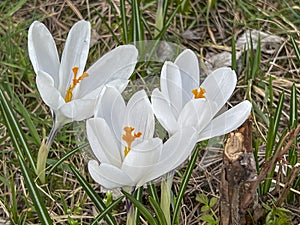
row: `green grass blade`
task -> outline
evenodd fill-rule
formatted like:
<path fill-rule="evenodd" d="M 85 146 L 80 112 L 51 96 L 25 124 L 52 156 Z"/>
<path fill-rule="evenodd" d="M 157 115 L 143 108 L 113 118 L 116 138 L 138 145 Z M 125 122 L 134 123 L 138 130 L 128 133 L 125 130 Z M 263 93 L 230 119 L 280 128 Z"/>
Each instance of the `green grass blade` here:
<path fill-rule="evenodd" d="M 34 204 L 34 206 L 40 220 L 41 224 L 46 225 L 51 225 L 54 223 L 53 222 L 50 217 L 46 207 L 45 207 L 43 198 L 41 198 L 39 191 L 35 183 L 32 178 L 32 176 L 29 171 L 25 164 L 24 159 L 17 154 L 18 159 L 20 163 L 21 168 L 23 177 L 24 177 L 25 182 L 31 197 Z M 35 176 L 35 175 L 36 174 L 32 175 Z"/>
<path fill-rule="evenodd" d="M 159 224 L 163 225 L 167 225 L 167 222 L 164 214 L 159 204 L 153 197 L 149 196 L 149 198 L 148 199 L 158 219 L 159 223 Z"/>
<path fill-rule="evenodd" d="M 180 4 L 179 4 L 172 13 L 169 18 L 165 23 L 158 35 L 154 37 L 156 38 L 153 39 L 157 40 L 161 40 L 162 38 L 162 37 L 170 25 L 173 20 L 177 14 L 177 13 L 180 9 L 181 5 L 180 7 Z"/>
<path fill-rule="evenodd" d="M 126 7 L 125 0 L 120 0 L 120 11 L 121 15 L 122 27 L 123 31 L 122 29 L 123 42 L 124 44 L 128 44 L 128 29 L 127 24 Z"/>
<path fill-rule="evenodd" d="M 236 55 L 236 43 L 234 35 L 232 35 L 231 44 L 232 49 L 232 53 L 231 58 L 232 62 L 231 66 L 234 71 L 237 71 Z"/>
<path fill-rule="evenodd" d="M 122 190 L 122 192 L 125 196 L 126 198 L 130 200 L 133 205 L 138 208 L 138 209 L 143 216 L 150 225 L 158 225 L 157 221 L 156 220 L 145 206 L 140 202 L 128 193 Z"/>
<path fill-rule="evenodd" d="M 156 20 L 155 23 L 155 28 L 154 35 L 157 36 L 162 29 L 164 22 L 164 13 L 163 9 L 164 10 L 163 6 L 164 0 L 158 0 L 157 4 L 157 8 L 155 20 Z"/>
<path fill-rule="evenodd" d="M 198 153 L 200 149 L 201 148 L 197 147 L 196 148 L 193 153 L 190 161 L 183 177 L 181 183 L 179 190 L 178 197 L 177 195 L 176 202 L 174 207 L 174 211 L 172 221 L 172 225 L 176 225 L 179 224 L 179 214 L 181 206 L 181 202 L 184 196 L 188 183 L 197 159 Z"/>
<path fill-rule="evenodd" d="M 53 171 L 64 161 L 72 155 L 83 148 L 88 146 L 88 144 L 86 143 L 84 144 L 83 144 L 80 146 L 72 150 L 66 154 L 57 161 L 56 162 L 51 168 L 48 172 L 48 176 L 50 176 Z"/>
<path fill-rule="evenodd" d="M 36 127 L 32 121 L 29 113 L 18 97 L 14 96 L 13 97 L 13 101 L 16 105 L 17 110 L 19 114 L 23 117 L 24 121 L 26 124 L 33 138 L 35 143 L 39 146 L 41 145 L 41 141 L 38 133 L 36 129 Z"/>
<path fill-rule="evenodd" d="M 268 127 L 270 122 L 269 119 L 267 117 L 259 107 L 255 101 L 252 101 L 252 105 L 255 112 L 264 122 Z"/>
<path fill-rule="evenodd" d="M 272 118 L 270 118 L 270 124 L 268 132 L 266 150 L 266 157 L 265 155 L 266 160 L 269 160 L 272 155 L 272 149 L 274 148 L 274 144 L 275 140 L 279 125 L 281 115 L 283 106 L 284 98 L 284 92 L 280 95 L 279 99 L 275 113 L 275 116 Z"/>
<path fill-rule="evenodd" d="M 297 103 L 298 105 L 297 96 L 297 92 L 295 84 L 294 83 L 291 89 L 290 109 L 289 128 L 292 129 L 297 127 L 298 123 L 298 108 Z M 290 164 L 294 166 L 297 163 L 298 159 L 297 149 L 295 146 L 297 146 L 297 139 L 295 139 L 294 142 L 294 146 L 292 146 L 289 150 L 288 155 L 288 160 Z M 290 169 L 288 169 L 288 172 L 290 172 Z"/>
<path fill-rule="evenodd" d="M 268 131 L 266 147 L 266 151 L 265 160 L 268 161 L 271 159 L 272 155 L 274 155 L 275 154 L 277 150 L 275 147 L 275 142 L 276 134 L 277 134 L 280 121 L 280 119 L 282 111 L 284 99 L 284 92 L 282 92 L 279 98 L 279 99 L 275 113 L 275 116 L 272 118 L 270 118 L 270 126 Z M 264 183 L 263 192 L 264 194 L 268 193 L 269 190 L 271 186 L 271 180 L 274 174 L 274 167 L 271 172 L 266 177 L 266 179 Z M 275 150 L 272 152 L 273 148 Z M 283 137 L 283 136 L 284 135 L 280 136 Z"/>
<path fill-rule="evenodd" d="M 140 1 L 138 0 L 132 0 L 131 3 L 131 9 L 132 13 L 131 22 L 131 42 L 137 43 L 136 42 L 144 40 L 144 30 L 143 25 L 141 12 L 140 7 Z"/>
<path fill-rule="evenodd" d="M 290 114 L 289 127 L 292 128 L 296 128 L 298 119 L 298 110 L 297 103 L 298 105 L 297 96 L 297 92 L 295 84 L 294 83 L 291 89 L 291 93 L 290 106 Z"/>
<path fill-rule="evenodd" d="M 10 17 L 22 7 L 27 1 L 28 0 L 21 0 L 17 3 L 12 4 L 14 5 L 9 11 L 9 12 L 4 15 L 4 18 Z"/>
<path fill-rule="evenodd" d="M 159 202 L 159 199 L 157 191 L 154 184 L 151 182 L 149 182 L 147 186 L 149 195 L 153 198 L 154 198 L 155 201 Z"/>
<path fill-rule="evenodd" d="M 125 196 L 122 196 L 120 197 L 109 205 L 110 206 L 106 206 L 108 207 L 96 217 L 91 224 L 91 225 L 95 225 L 99 223 L 98 222 L 106 216 L 106 214 L 110 213 L 113 208 L 121 202 L 124 197 Z"/>
<path fill-rule="evenodd" d="M 10 135 L 13 136 L 15 144 L 20 143 L 22 151 L 20 155 L 23 157 L 23 151 L 26 156 L 26 161 L 28 161 L 29 162 L 32 169 L 36 170 L 34 161 L 26 141 L 24 137 L 25 137 L 22 130 L 20 125 L 16 118 L 12 109 L 12 107 L 9 101 L 10 101 L 5 94 L 3 88 L 3 87 L 0 83 L 0 95 L 1 109 L 4 120 L 4 122 L 10 132 Z"/>
<path fill-rule="evenodd" d="M 274 129 L 274 118 L 270 118 L 269 126 L 267 136 L 266 150 L 265 155 L 265 161 L 267 161 L 271 158 L 273 146 L 274 146 L 274 143 L 272 143 L 273 136 L 277 135 L 273 133 Z"/>
<path fill-rule="evenodd" d="M 300 50 L 294 38 L 291 36 L 291 40 L 293 47 L 295 51 L 296 57 L 297 57 L 299 66 L 300 66 Z"/>
<path fill-rule="evenodd" d="M 44 204 L 44 199 L 41 198 L 39 191 L 36 185 L 32 176 L 36 176 L 30 173 L 30 171 L 25 164 L 25 158 L 24 158 L 22 149 L 25 149 L 26 154 L 27 158 L 26 160 L 29 160 L 27 155 L 29 151 L 26 141 L 22 132 L 20 129 L 20 125 L 16 119 L 14 114 L 11 110 L 8 100 L 0 87 L 0 94 L 1 100 L 0 109 L 5 122 L 9 133 L 17 154 L 16 154 L 20 164 L 22 173 L 31 198 L 41 223 L 44 225 L 49 225 L 53 224 L 48 212 Z M 34 164 L 32 165 L 34 169 Z"/>
<path fill-rule="evenodd" d="M 142 201 L 143 193 L 143 189 L 141 188 L 139 188 L 135 191 L 134 196 L 135 197 L 137 201 L 141 202 Z M 134 214 L 135 218 L 134 221 L 135 219 L 135 224 L 140 224 L 140 214 L 138 208 L 135 208 L 135 212 Z"/>
<path fill-rule="evenodd" d="M 274 120 L 274 129 L 272 133 L 275 135 L 272 138 L 271 143 L 274 145 L 275 140 L 277 132 L 278 132 L 279 125 L 282 112 L 284 100 L 284 92 L 282 92 L 279 98 L 279 99 L 276 110 Z"/>
<path fill-rule="evenodd" d="M 273 83 L 273 79 L 270 75 L 269 78 L 269 94 L 270 104 L 270 108 L 273 106 L 274 98 Z M 272 109 L 271 110 L 272 112 Z"/>
<path fill-rule="evenodd" d="M 99 196 L 89 184 L 81 175 L 73 166 L 70 166 L 70 168 L 73 173 L 77 179 L 80 184 L 86 192 L 87 194 L 93 202 L 99 211 L 101 213 L 106 210 L 106 206 Z M 106 213 L 105 217 L 104 218 L 106 222 L 110 225 L 115 225 L 116 223 L 114 219 L 110 213 Z"/>

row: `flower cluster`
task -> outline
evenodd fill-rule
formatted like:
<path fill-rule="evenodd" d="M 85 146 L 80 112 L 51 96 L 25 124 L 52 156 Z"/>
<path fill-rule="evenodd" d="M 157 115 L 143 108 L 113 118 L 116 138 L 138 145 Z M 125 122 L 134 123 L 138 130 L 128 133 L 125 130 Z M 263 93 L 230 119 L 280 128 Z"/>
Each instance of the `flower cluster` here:
<path fill-rule="evenodd" d="M 140 186 L 175 169 L 188 158 L 197 142 L 227 133 L 237 128 L 246 120 L 250 113 L 251 105 L 248 101 L 242 102 L 221 114 L 219 112 L 226 103 L 234 91 L 237 80 L 235 72 L 229 68 L 221 68 L 214 71 L 200 85 L 199 66 L 197 56 L 190 50 L 183 51 L 174 62 L 165 62 L 162 68 L 160 78 L 160 88 L 153 91 L 151 97 L 151 103 L 145 91 L 137 91 L 126 104 L 121 94 L 127 85 L 130 76 L 134 70 L 137 60 L 138 50 L 132 45 L 126 45 L 118 47 L 103 56 L 86 71 L 84 69 L 87 60 L 90 38 L 90 24 L 85 21 L 79 21 L 70 30 L 61 59 L 59 59 L 55 43 L 48 29 L 41 22 L 34 22 L 29 29 L 28 45 L 30 58 L 36 74 L 36 83 L 42 98 L 52 111 L 54 122 L 54 134 L 66 123 L 88 119 L 86 123 L 87 137 L 95 158 L 88 163 L 88 169 L 93 179 L 100 184 L 109 189 L 130 186 Z M 155 127 L 155 116 L 169 134 L 169 138 L 164 143 L 159 137 L 154 137 Z"/>

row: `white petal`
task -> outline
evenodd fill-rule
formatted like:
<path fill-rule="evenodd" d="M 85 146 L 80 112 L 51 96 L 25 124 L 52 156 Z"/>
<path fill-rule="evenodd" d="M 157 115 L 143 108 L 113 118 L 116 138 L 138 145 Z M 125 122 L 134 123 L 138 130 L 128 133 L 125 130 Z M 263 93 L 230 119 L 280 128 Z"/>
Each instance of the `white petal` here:
<path fill-rule="evenodd" d="M 88 164 L 88 169 L 91 176 L 95 181 L 103 186 L 108 189 L 111 189 L 126 186 L 134 186 L 133 180 L 132 182 L 130 178 L 130 177 L 126 175 L 123 171 L 118 168 L 108 164 L 101 164 L 99 165 L 97 161 L 93 160 L 90 160 Z"/>
<path fill-rule="evenodd" d="M 187 159 L 190 155 L 196 143 L 198 137 L 197 133 L 194 129 L 190 128 L 184 128 L 177 132 L 172 136 L 164 143 L 162 153 L 160 157 L 159 162 L 155 165 L 154 169 L 147 174 L 140 182 L 147 182 L 157 178 L 175 169 Z"/>
<path fill-rule="evenodd" d="M 100 118 L 94 118 L 87 120 L 86 125 L 87 133 L 87 137 L 90 144 L 93 152 L 94 154 L 101 163 L 106 163 L 111 164 L 117 167 L 121 167 L 122 158 L 121 157 L 120 151 L 116 142 L 115 138 L 111 132 L 111 130 L 104 119 Z"/>
<path fill-rule="evenodd" d="M 178 121 L 179 127 L 191 127 L 195 128 L 199 133 L 202 129 L 204 129 L 214 116 L 215 115 L 217 106 L 215 102 L 212 102 L 206 99 L 193 99 L 187 103 L 179 116 Z"/>
<path fill-rule="evenodd" d="M 73 99 L 94 99 L 96 102 L 98 98 L 102 91 L 104 87 L 104 85 L 103 85 L 101 86 L 100 86 L 88 94 L 83 97 L 79 98 L 78 97 L 78 91 L 77 89 L 75 93 L 71 92 L 74 94 L 73 95 Z M 80 87 L 80 84 L 79 85 Z M 75 88 L 76 90 L 76 87 Z M 75 97 L 74 95 L 75 94 Z"/>
<path fill-rule="evenodd" d="M 122 169 L 134 182 L 138 185 L 143 185 L 143 184 L 139 182 L 145 176 L 149 173 L 149 171 L 155 167 L 161 154 L 162 146 L 163 148 L 162 140 L 158 138 L 153 138 L 155 139 L 150 139 L 143 142 L 133 147 L 125 158 L 123 162 Z"/>
<path fill-rule="evenodd" d="M 123 127 L 128 126 L 135 128 L 134 132 L 142 132 L 142 136 L 141 137 L 136 139 L 134 142 L 136 144 L 145 140 L 153 137 L 154 131 L 154 126 L 155 126 L 153 110 L 147 95 L 146 96 L 146 91 L 142 90 L 135 93 L 128 102 L 125 113 L 125 115 L 123 123 Z"/>
<path fill-rule="evenodd" d="M 153 108 L 154 113 L 157 119 L 163 127 L 167 130 L 169 134 L 173 134 L 178 128 L 177 120 L 173 114 L 171 108 L 169 99 L 167 98 L 156 88 L 152 93 L 151 100 Z"/>
<path fill-rule="evenodd" d="M 82 120 L 90 118 L 92 116 L 93 116 L 95 104 L 95 100 L 93 99 L 74 99 L 67 103 L 66 103 L 59 108 L 59 109 L 66 117 L 70 118 L 74 121 L 82 121 Z"/>
<path fill-rule="evenodd" d="M 182 89 L 184 90 L 183 95 L 183 106 L 193 97 L 192 90 L 199 87 L 199 77 L 200 79 L 199 72 L 199 64 L 198 59 L 196 55 L 192 50 L 188 49 L 186 49 L 177 57 L 174 63 L 179 67 L 181 75 L 182 83 Z"/>
<path fill-rule="evenodd" d="M 110 87 L 114 87 L 115 88 L 121 93 L 124 91 L 127 86 L 129 82 L 129 80 L 125 79 L 116 79 L 106 84 L 106 86 Z"/>
<path fill-rule="evenodd" d="M 37 87 L 41 96 L 43 100 L 52 110 L 56 110 L 64 104 L 65 104 L 65 102 L 60 93 L 54 85 L 54 81 L 52 77 L 48 74 L 47 73 L 42 71 L 38 71 L 36 78 Z"/>
<path fill-rule="evenodd" d="M 58 79 L 60 61 L 59 63 L 59 58 L 56 46 L 53 38 L 51 34 L 44 24 L 36 21 L 31 24 L 28 33 L 28 50 L 30 59 L 36 74 L 40 71 L 44 71 L 50 75 L 54 81 L 54 87 L 58 88 L 59 77 Z"/>
<path fill-rule="evenodd" d="M 173 113 L 175 116 L 177 118 L 183 106 L 182 103 L 182 95 L 185 94 L 183 89 L 182 88 L 182 82 L 180 72 L 178 66 L 171 62 L 165 62 L 161 71 L 160 83 L 161 87 L 161 91 L 164 95 L 168 97 L 170 101 Z"/>
<path fill-rule="evenodd" d="M 208 126 L 202 131 L 198 140 L 199 141 L 205 140 L 211 138 L 218 136 L 220 136 L 230 132 L 236 129 L 243 124 L 245 120 L 249 117 L 251 110 L 251 103 L 248 101 L 243 101 L 237 105 L 212 120 Z"/>
<path fill-rule="evenodd" d="M 84 96 L 98 87 L 112 81 L 116 79 L 120 79 L 127 80 L 131 75 L 135 67 L 137 61 L 137 57 L 138 53 L 136 48 L 132 45 L 124 45 L 116 48 L 106 54 L 102 57 L 90 67 L 87 71 L 89 76 L 82 80 L 80 85 L 79 98 Z"/>
<path fill-rule="evenodd" d="M 115 137 L 118 142 L 118 146 L 121 146 L 121 134 L 123 130 L 123 121 L 126 107 L 125 102 L 118 90 L 113 87 L 104 87 L 103 91 L 102 91 L 96 106 L 95 109 L 95 117 L 99 117 L 104 118 L 108 125 L 111 129 Z"/>
<path fill-rule="evenodd" d="M 60 69 L 59 70 L 59 89 L 62 94 L 66 91 L 74 75 L 72 71 L 72 67 L 79 67 L 77 78 L 83 73 L 86 62 L 88 56 L 90 40 L 91 27 L 89 22 L 82 20 L 73 25 L 68 35 L 62 56 Z"/>
<path fill-rule="evenodd" d="M 235 72 L 231 69 L 227 67 L 223 67 L 214 71 L 209 75 L 208 76 L 201 85 L 206 91 L 205 95 L 208 100 L 216 102 L 218 106 L 215 113 L 220 110 L 232 94 L 235 88 L 237 80 Z"/>

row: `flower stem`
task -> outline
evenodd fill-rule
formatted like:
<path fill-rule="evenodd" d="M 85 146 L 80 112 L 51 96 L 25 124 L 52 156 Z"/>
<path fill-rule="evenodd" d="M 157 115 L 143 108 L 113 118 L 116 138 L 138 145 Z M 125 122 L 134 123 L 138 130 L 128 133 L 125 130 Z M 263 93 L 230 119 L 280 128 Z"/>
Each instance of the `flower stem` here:
<path fill-rule="evenodd" d="M 43 140 L 38 153 L 37 162 L 37 175 L 40 181 L 44 184 L 45 182 L 45 173 L 46 163 L 48 156 L 49 151 L 52 144 L 57 133 L 61 128 L 61 125 L 56 123 L 55 122 L 51 130 L 48 138 L 46 142 Z"/>
<path fill-rule="evenodd" d="M 125 203 L 126 207 L 127 217 L 126 225 L 136 225 L 136 215 L 137 211 L 133 204 L 132 203 L 128 198 L 126 198 L 126 202 Z M 133 197 L 133 193 L 135 192 L 135 187 L 133 187 L 131 191 L 129 191 Z"/>
<path fill-rule="evenodd" d="M 135 207 L 132 204 L 127 198 L 126 200 L 126 204 L 127 214 L 127 218 L 126 225 L 136 225 L 135 215 L 136 213 Z"/>
<path fill-rule="evenodd" d="M 167 223 L 166 225 L 171 225 L 170 209 L 171 197 L 171 189 L 173 180 L 174 172 L 175 171 L 173 171 L 166 175 L 166 176 L 161 182 L 161 204 L 160 202 L 161 208 L 165 216 Z"/>

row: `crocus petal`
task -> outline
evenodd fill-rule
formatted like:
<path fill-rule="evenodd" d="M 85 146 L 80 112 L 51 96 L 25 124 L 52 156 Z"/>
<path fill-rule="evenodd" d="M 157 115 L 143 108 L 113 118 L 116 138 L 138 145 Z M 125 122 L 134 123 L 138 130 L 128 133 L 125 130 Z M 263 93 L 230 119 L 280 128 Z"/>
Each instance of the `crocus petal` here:
<path fill-rule="evenodd" d="M 116 79 L 106 84 L 107 87 L 113 87 L 117 89 L 120 93 L 122 93 L 128 84 L 129 80 L 120 79 Z M 96 100 L 101 92 L 102 88 L 103 90 L 104 85 L 102 85 L 100 86 L 87 94 L 80 99 L 94 99 Z M 80 82 L 79 85 L 80 87 Z"/>
<path fill-rule="evenodd" d="M 108 164 L 102 164 L 101 162 L 100 166 L 97 161 L 93 160 L 90 160 L 88 164 L 88 169 L 91 176 L 95 181 L 103 186 L 108 189 L 112 189 L 125 186 L 134 186 L 134 183 L 128 175 L 123 171 L 118 168 Z"/>
<path fill-rule="evenodd" d="M 87 134 L 88 140 L 91 146 L 92 150 L 94 154 L 101 163 L 106 163 L 111 164 L 117 167 L 121 167 L 121 155 L 117 144 L 115 138 L 111 132 L 110 128 L 104 119 L 100 118 L 94 118 L 87 120 L 86 124 Z"/>
<path fill-rule="evenodd" d="M 88 56 L 90 40 L 91 27 L 89 22 L 82 20 L 74 24 L 74 26 L 70 30 L 66 42 L 62 55 L 61 64 L 59 71 L 59 89 L 62 94 L 64 94 L 73 78 L 73 74 L 72 69 L 74 66 L 79 68 L 77 76 L 80 76 L 83 72 L 86 62 Z"/>
<path fill-rule="evenodd" d="M 208 100 L 216 102 L 217 106 L 216 110 L 216 114 L 223 106 L 230 97 L 232 94 L 235 88 L 237 80 L 235 72 L 231 69 L 226 67 L 222 67 L 214 71 L 209 75 L 208 76 L 201 85 L 206 91 L 205 95 Z"/>
<path fill-rule="evenodd" d="M 171 104 L 173 114 L 174 114 L 177 118 L 182 108 L 182 95 L 184 90 L 182 90 L 182 82 L 180 72 L 178 66 L 171 62 L 165 62 L 162 68 L 160 80 L 161 90 L 162 93 L 169 98 Z"/>
<path fill-rule="evenodd" d="M 218 136 L 220 136 L 230 132 L 236 129 L 243 124 L 245 120 L 249 117 L 251 109 L 251 103 L 248 101 L 243 101 L 237 105 L 212 120 L 206 128 L 202 131 L 198 140 L 199 141 L 205 140 L 211 138 Z"/>
<path fill-rule="evenodd" d="M 35 73 L 38 74 L 38 71 L 43 71 L 50 75 L 54 82 L 54 87 L 58 88 L 59 77 L 58 79 L 60 61 L 59 63 L 59 58 L 56 46 L 53 38 L 51 34 L 44 24 L 36 21 L 31 24 L 28 33 L 28 50 L 30 59 L 34 69 Z"/>
<path fill-rule="evenodd" d="M 61 112 L 67 117 L 72 119 L 74 121 L 79 121 L 90 118 L 93 114 L 95 105 L 95 100 L 93 99 L 75 99 L 71 101 L 67 103 L 66 103 L 60 107 Z"/>
<path fill-rule="evenodd" d="M 172 136 L 164 143 L 162 153 L 160 157 L 159 162 L 154 166 L 152 170 L 147 173 L 140 182 L 145 183 L 152 180 L 157 178 L 175 169 L 187 159 L 191 153 L 196 143 L 198 135 L 196 131 L 192 128 L 183 128 L 177 132 Z"/>
<path fill-rule="evenodd" d="M 45 72 L 41 71 L 38 71 L 36 78 L 37 87 L 41 96 L 43 100 L 52 110 L 56 110 L 64 104 L 65 102 L 58 90 L 55 88 L 54 83 L 52 76 L 51 76 Z"/>
<path fill-rule="evenodd" d="M 179 67 L 181 75 L 182 82 L 183 96 L 183 106 L 191 99 L 193 95 L 191 91 L 194 89 L 199 87 L 199 77 L 200 79 L 199 72 L 199 64 L 198 59 L 196 55 L 192 50 L 188 49 L 186 49 L 177 57 L 174 63 Z"/>
<path fill-rule="evenodd" d="M 119 142 L 118 146 L 121 146 L 121 133 L 123 128 L 122 125 L 126 107 L 125 102 L 118 90 L 113 87 L 104 87 L 103 91 L 102 91 L 96 106 L 95 108 L 95 112 L 94 116 L 103 118 L 111 129 L 117 141 Z"/>
<path fill-rule="evenodd" d="M 116 79 L 112 81 L 111 81 L 105 85 L 109 87 L 113 87 L 116 88 L 121 94 L 124 91 L 127 86 L 129 82 L 129 80 L 125 79 Z"/>
<path fill-rule="evenodd" d="M 216 112 L 216 108 L 219 106 L 214 102 L 206 99 L 192 99 L 186 104 L 180 114 L 178 119 L 178 123 L 179 127 L 191 127 L 195 128 L 199 132 L 207 126 L 207 125 L 214 116 Z"/>
<path fill-rule="evenodd" d="M 155 139 L 150 139 L 143 142 L 133 147 L 125 158 L 123 162 L 122 169 L 133 181 L 135 181 L 136 185 L 143 185 L 143 183 L 139 183 L 139 182 L 152 168 L 156 166 L 157 163 L 161 153 L 162 147 L 163 147 L 162 140 L 158 138 L 153 138 Z"/>
<path fill-rule="evenodd" d="M 156 88 L 157 89 L 154 89 L 152 93 L 151 100 L 153 108 L 154 113 L 157 119 L 163 127 L 167 130 L 169 134 L 173 134 L 178 128 L 177 120 L 173 114 L 170 104 L 170 103 L 169 99 L 165 96 Z"/>
<path fill-rule="evenodd" d="M 128 102 L 124 116 L 123 127 L 128 126 L 135 128 L 134 132 L 142 132 L 142 136 L 134 141 L 134 145 L 145 140 L 153 137 L 155 124 L 153 111 L 152 110 L 152 106 L 145 91 L 143 90 L 142 90 L 137 92 L 132 96 Z"/>
<path fill-rule="evenodd" d="M 90 92 L 97 88 L 97 87 L 107 83 L 116 79 L 120 79 L 127 80 L 131 75 L 136 65 L 138 52 L 136 48 L 132 45 L 124 45 L 116 48 L 106 54 L 102 57 L 90 67 L 86 72 L 90 75 L 81 81 L 78 96 L 80 98 L 86 95 Z"/>

